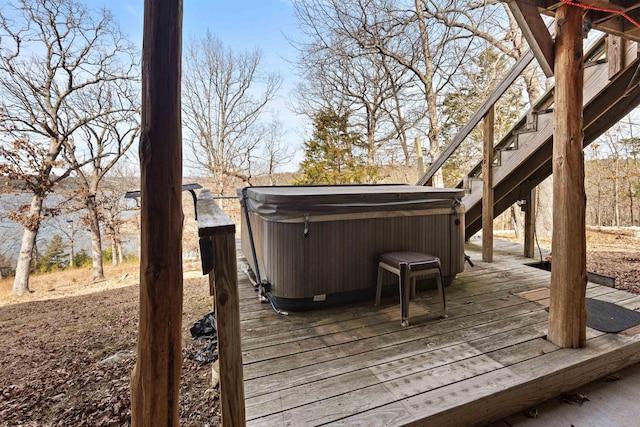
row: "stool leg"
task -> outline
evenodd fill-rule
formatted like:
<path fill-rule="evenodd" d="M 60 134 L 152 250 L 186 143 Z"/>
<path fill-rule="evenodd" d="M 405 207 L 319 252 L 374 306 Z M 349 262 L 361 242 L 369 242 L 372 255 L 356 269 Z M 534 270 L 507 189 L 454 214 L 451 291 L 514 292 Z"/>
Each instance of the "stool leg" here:
<path fill-rule="evenodd" d="M 376 291 L 375 306 L 379 306 L 380 304 L 381 294 L 383 275 L 383 268 L 382 268 L 379 263 L 377 277 L 377 286 Z"/>
<path fill-rule="evenodd" d="M 400 265 L 400 275 L 399 282 L 401 305 L 401 314 L 402 326 L 409 326 L 409 307 L 410 285 L 410 271 L 409 267 L 405 262 Z"/>
<path fill-rule="evenodd" d="M 442 319 L 447 317 L 446 312 L 446 307 L 445 294 L 441 270 L 439 270 L 439 272 L 437 276 L 436 277 L 438 289 L 440 296 L 440 303 L 442 315 Z"/>
<path fill-rule="evenodd" d="M 411 285 L 410 294 L 410 298 L 411 300 L 415 299 L 416 293 L 416 277 L 414 276 L 412 276 L 410 281 Z"/>

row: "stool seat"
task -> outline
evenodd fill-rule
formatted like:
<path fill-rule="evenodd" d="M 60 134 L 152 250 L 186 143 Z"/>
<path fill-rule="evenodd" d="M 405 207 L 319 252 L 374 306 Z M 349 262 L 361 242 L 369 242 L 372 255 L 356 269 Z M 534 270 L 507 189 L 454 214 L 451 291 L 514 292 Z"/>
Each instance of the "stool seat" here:
<path fill-rule="evenodd" d="M 434 275 L 437 281 L 442 317 L 446 317 L 444 288 L 443 284 L 440 261 L 439 258 L 432 255 L 409 251 L 397 251 L 384 253 L 379 256 L 379 262 L 377 278 L 376 300 L 375 303 L 376 306 L 380 304 L 380 300 L 382 285 L 383 269 L 395 274 L 399 277 L 399 284 L 401 307 L 402 326 L 408 326 L 409 322 L 409 300 L 415 296 L 415 285 L 416 277 Z"/>
<path fill-rule="evenodd" d="M 425 254 L 414 252 L 405 251 L 401 252 L 390 252 L 381 254 L 379 261 L 399 269 L 400 268 L 400 264 L 405 263 L 410 265 L 412 271 L 424 270 L 441 267 L 439 258 L 432 255 Z"/>

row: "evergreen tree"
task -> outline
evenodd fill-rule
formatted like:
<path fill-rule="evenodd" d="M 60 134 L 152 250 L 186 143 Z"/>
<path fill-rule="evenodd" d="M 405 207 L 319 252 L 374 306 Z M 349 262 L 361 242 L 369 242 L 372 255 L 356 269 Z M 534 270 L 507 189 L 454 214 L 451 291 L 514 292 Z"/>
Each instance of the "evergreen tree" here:
<path fill-rule="evenodd" d="M 40 260 L 40 269 L 46 271 L 50 271 L 53 269 L 58 269 L 65 268 L 68 263 L 68 257 L 65 250 L 65 246 L 61 235 L 55 234 L 49 243 L 43 256 Z"/>
<path fill-rule="evenodd" d="M 332 109 L 324 109 L 317 112 L 314 119 L 314 131 L 312 137 L 304 143 L 305 157 L 301 164 L 303 176 L 295 181 L 295 185 L 311 185 L 326 184 L 330 185 L 343 184 L 353 184 L 369 182 L 375 182 L 377 175 L 377 167 L 367 166 L 364 155 L 359 153 L 364 145 L 361 135 L 349 129 L 349 113 L 340 114 Z"/>

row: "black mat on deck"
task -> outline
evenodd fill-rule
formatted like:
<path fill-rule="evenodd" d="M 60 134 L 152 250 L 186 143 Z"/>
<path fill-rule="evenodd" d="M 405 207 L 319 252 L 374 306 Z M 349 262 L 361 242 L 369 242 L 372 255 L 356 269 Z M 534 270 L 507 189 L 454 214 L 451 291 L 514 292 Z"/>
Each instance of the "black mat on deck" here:
<path fill-rule="evenodd" d="M 586 298 L 587 316 L 587 326 L 593 329 L 609 333 L 616 333 L 640 325 L 640 312 L 628 309 L 609 302 L 602 301 L 590 298 Z M 549 307 L 545 307 L 545 311 L 549 312 Z"/>
<path fill-rule="evenodd" d="M 640 312 L 634 311 L 611 303 L 590 298 L 586 298 L 587 314 L 587 326 L 600 331 L 612 333 L 616 333 L 635 326 L 640 325 Z"/>

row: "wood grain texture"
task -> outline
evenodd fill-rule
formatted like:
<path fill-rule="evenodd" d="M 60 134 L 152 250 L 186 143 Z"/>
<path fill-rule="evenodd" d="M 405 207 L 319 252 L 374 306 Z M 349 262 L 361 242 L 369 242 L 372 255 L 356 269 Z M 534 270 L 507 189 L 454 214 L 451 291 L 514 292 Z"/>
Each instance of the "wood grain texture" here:
<path fill-rule="evenodd" d="M 535 249 L 536 218 L 537 191 L 537 187 L 533 187 L 526 195 L 525 200 L 525 213 L 524 236 L 524 257 L 533 258 L 536 256 Z"/>
<path fill-rule="evenodd" d="M 211 237 L 213 245 L 214 266 L 213 274 L 210 275 L 210 280 L 214 282 L 214 299 L 217 327 L 220 376 L 220 396 L 223 425 L 234 426 L 245 426 L 245 410 L 243 373 L 243 362 L 241 346 L 241 336 L 237 279 L 236 250 L 235 236 L 232 232 L 227 234 L 215 234 Z"/>
<path fill-rule="evenodd" d="M 607 38 L 607 46 L 606 44 L 608 63 L 608 76 L 610 80 L 623 69 L 625 62 L 625 47 L 626 41 L 620 37 L 609 35 Z"/>
<path fill-rule="evenodd" d="M 494 204 L 493 175 L 493 161 L 495 153 L 494 143 L 495 108 L 493 105 L 488 111 L 483 123 L 483 152 L 482 173 L 483 181 L 482 204 L 482 259 L 486 262 L 493 262 L 493 236 Z"/>
<path fill-rule="evenodd" d="M 554 42 L 534 2 L 530 0 L 512 0 L 507 3 L 510 9 L 529 45 L 533 51 L 540 66 L 547 77 L 553 77 L 554 57 Z"/>
<path fill-rule="evenodd" d="M 484 424 L 535 403 L 541 398 L 565 391 L 565 381 L 591 380 L 611 370 L 636 361 L 640 338 L 630 330 L 628 338 L 612 337 L 590 329 L 587 337 L 591 344 L 584 350 L 564 350 L 546 340 L 548 315 L 543 306 L 515 295 L 519 292 L 538 300 L 548 291 L 550 272 L 522 265 L 529 259 L 522 257 L 522 247 L 496 240 L 494 263 L 477 262 L 477 266 L 461 274 L 447 290 L 448 319 L 440 320 L 437 294 L 430 291 L 419 293 L 412 302 L 410 327 L 399 326 L 398 295 L 383 300 L 380 308 L 369 302 L 278 317 L 266 306 L 248 298 L 242 302 L 270 315 L 257 319 L 242 319 L 247 424 L 252 426 L 295 425 L 379 426 L 422 425 L 465 425 Z M 588 284 L 588 295 L 634 308 L 640 297 L 594 284 Z M 481 256 L 481 244 L 468 244 L 465 250 L 475 260 Z M 251 285 L 241 277 L 240 288 Z"/>
<path fill-rule="evenodd" d="M 557 11 L 556 66 L 556 80 L 553 158 L 553 226 L 552 247 L 553 259 L 551 277 L 551 299 L 550 303 L 549 340 L 562 347 L 577 348 L 586 346 L 586 323 L 587 317 L 585 296 L 587 280 L 586 259 L 586 231 L 585 227 L 586 199 L 584 184 L 583 131 L 582 104 L 583 94 L 583 66 L 582 58 L 583 42 L 581 34 L 582 19 L 580 9 L 563 4 Z"/>
<path fill-rule="evenodd" d="M 552 172 L 552 145 L 553 125 L 552 114 L 538 114 L 538 132 L 518 134 L 519 148 L 508 153 L 500 167 L 494 167 L 495 212 L 499 214 L 509 207 L 525 192 L 537 185 Z M 585 69 L 584 78 L 584 144 L 588 145 L 637 106 L 640 100 L 636 93 L 625 97 L 624 93 L 630 79 L 638 64 L 635 43 L 627 43 L 625 57 L 625 68 L 610 81 L 607 77 L 608 71 L 608 63 L 598 63 Z M 469 238 L 481 229 L 481 194 L 473 192 L 463 199 L 466 209 L 465 221 L 466 225 L 465 238 Z M 540 106 L 545 106 L 553 97 L 540 104 L 536 103 L 534 110 Z M 481 169 L 481 162 L 472 169 L 472 174 Z M 498 145 L 509 139 L 512 135 L 507 135 Z M 521 127 L 521 122 L 517 122 L 515 129 Z M 547 92 L 543 100 L 553 93 Z M 596 44 L 595 48 L 602 48 L 602 45 Z"/>
<path fill-rule="evenodd" d="M 182 194 L 181 77 L 182 0 L 146 0 L 144 7 L 144 33 L 143 37 L 141 133 L 139 147 L 141 170 L 141 200 L 140 313 L 136 365 L 131 379 L 132 426 L 179 426 L 179 388 L 182 356 L 181 349 L 182 302 L 183 294 L 182 247 Z"/>

